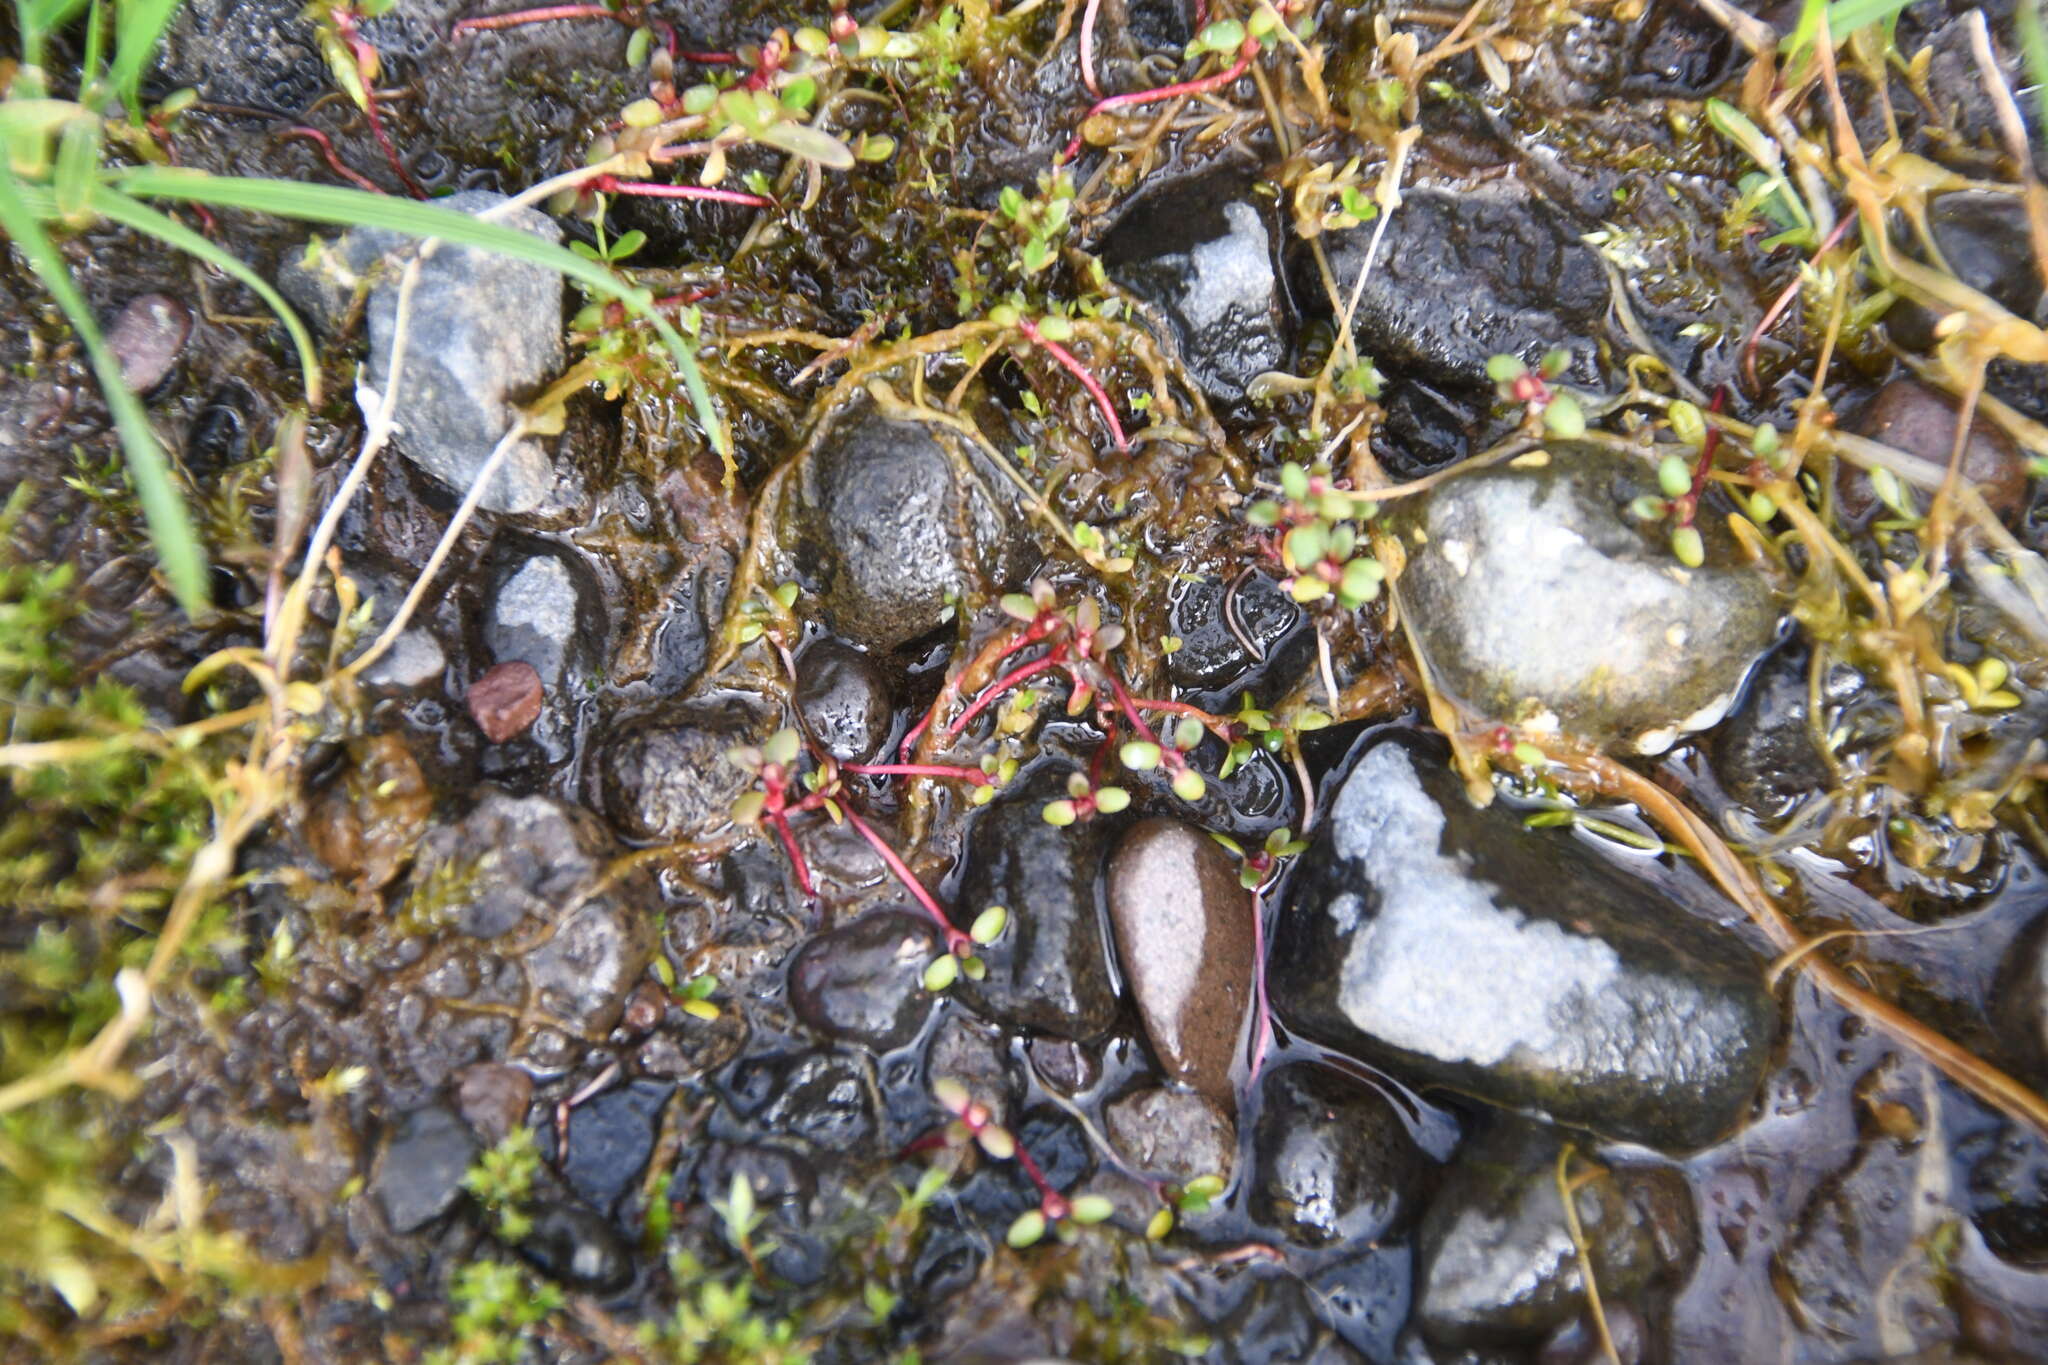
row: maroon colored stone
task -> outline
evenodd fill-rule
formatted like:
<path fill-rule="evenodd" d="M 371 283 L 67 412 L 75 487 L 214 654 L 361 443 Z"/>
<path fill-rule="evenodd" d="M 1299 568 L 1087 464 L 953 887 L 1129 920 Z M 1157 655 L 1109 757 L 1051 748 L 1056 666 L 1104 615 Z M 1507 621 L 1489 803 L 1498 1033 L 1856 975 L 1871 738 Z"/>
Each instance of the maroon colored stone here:
<path fill-rule="evenodd" d="M 524 732 L 540 714 L 543 698 L 543 685 L 535 667 L 522 661 L 510 661 L 496 665 L 476 680 L 469 688 L 466 699 L 471 714 L 488 739 L 495 743 L 502 743 Z"/>

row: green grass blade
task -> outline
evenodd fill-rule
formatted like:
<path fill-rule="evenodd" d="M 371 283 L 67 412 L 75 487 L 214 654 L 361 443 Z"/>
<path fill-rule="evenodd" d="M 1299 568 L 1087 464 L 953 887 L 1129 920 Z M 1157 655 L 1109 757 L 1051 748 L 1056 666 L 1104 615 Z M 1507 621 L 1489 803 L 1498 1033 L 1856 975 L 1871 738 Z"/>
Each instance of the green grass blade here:
<path fill-rule="evenodd" d="M 274 312 L 290 336 L 299 358 L 308 404 L 316 408 L 323 400 L 318 356 L 311 337 L 302 320 L 275 288 L 245 263 L 207 238 L 159 211 L 104 186 L 96 186 L 88 207 L 103 218 L 157 238 L 194 256 L 245 284 Z"/>
<path fill-rule="evenodd" d="M 2017 11 L 2015 22 L 2029 79 L 2034 87 L 2043 127 L 2048 127 L 2048 32 L 2044 32 L 2040 0 L 2024 0 Z"/>
<path fill-rule="evenodd" d="M 87 353 L 113 417 L 126 456 L 129 472 L 162 567 L 182 608 L 195 619 L 210 609 L 206 560 L 170 472 L 168 459 L 157 441 L 139 401 L 124 383 L 118 361 L 106 344 L 91 309 L 73 281 L 62 258 L 26 202 L 13 175 L 0 170 L 0 231 L 10 237 L 67 317 Z"/>
<path fill-rule="evenodd" d="M 434 237 L 539 264 L 563 274 L 598 295 L 615 300 L 650 323 L 673 356 L 697 414 L 713 446 L 732 469 L 731 445 L 687 341 L 654 307 L 651 291 L 625 285 L 605 267 L 584 260 L 561 246 L 525 232 L 435 205 L 339 187 L 237 177 L 212 176 L 186 169 L 148 167 L 120 171 L 111 178 L 117 188 L 139 198 L 171 199 L 253 211 L 346 227 L 378 227 L 422 237 Z"/>
<path fill-rule="evenodd" d="M 182 0 L 119 0 L 116 24 L 116 51 L 109 72 L 109 83 L 121 99 L 130 119 L 139 121 L 141 110 L 139 87 L 143 72 L 156 53 L 161 39 Z"/>

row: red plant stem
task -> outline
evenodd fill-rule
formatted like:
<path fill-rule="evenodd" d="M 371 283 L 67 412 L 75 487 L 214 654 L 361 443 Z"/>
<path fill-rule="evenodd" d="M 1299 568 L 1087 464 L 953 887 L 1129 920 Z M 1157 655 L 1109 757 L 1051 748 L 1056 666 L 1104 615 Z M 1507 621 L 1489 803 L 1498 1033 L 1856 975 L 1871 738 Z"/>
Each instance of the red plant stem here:
<path fill-rule="evenodd" d="M 1128 718 L 1143 740 L 1159 745 L 1158 737 L 1146 723 L 1129 694 L 1115 674 L 1105 671 L 1118 705 Z M 1161 745 L 1163 752 L 1167 746 Z"/>
<path fill-rule="evenodd" d="M 949 677 L 927 712 L 908 732 L 899 748 L 899 759 L 909 760 L 919 739 L 948 705 L 958 697 L 961 679 L 983 668 L 992 667 L 1024 648 L 1044 638 L 1053 629 L 1054 619 L 1041 614 L 1024 630 L 997 647 L 997 641 L 992 641 L 963 669 Z"/>
<path fill-rule="evenodd" d="M 786 814 L 778 811 L 766 813 L 765 817 L 775 828 L 793 868 L 801 890 L 807 898 L 815 898 L 816 892 L 805 860 L 789 826 Z"/>
<path fill-rule="evenodd" d="M 588 187 L 595 192 L 663 198 L 712 200 L 754 207 L 774 207 L 774 201 L 761 196 L 714 187 L 677 185 L 638 181 L 625 181 L 609 174 L 588 181 Z"/>
<path fill-rule="evenodd" d="M 1016 1159 L 1041 1195 L 1041 1211 L 1047 1218 L 1055 1221 L 1065 1217 L 1071 1209 L 1068 1202 L 1053 1186 L 1024 1146 L 1019 1142 L 1015 1148 Z"/>
<path fill-rule="evenodd" d="M 363 108 L 372 133 L 397 177 L 413 197 L 424 200 L 428 195 L 406 168 L 382 123 L 373 77 L 377 67 L 376 53 L 370 45 L 355 34 L 353 18 L 341 24 L 337 15 L 338 25 L 356 63 L 364 97 Z"/>
<path fill-rule="evenodd" d="M 363 190 L 380 195 L 387 193 L 382 187 L 348 166 L 341 160 L 327 135 L 319 130 L 308 126 L 293 126 L 279 134 L 279 138 L 301 138 L 314 143 L 327 163 L 333 171 Z"/>
<path fill-rule="evenodd" d="M 864 839 L 873 847 L 892 873 L 908 889 L 943 932 L 948 951 L 963 955 L 972 950 L 973 940 L 954 926 L 921 883 L 899 856 L 863 819 L 849 808 L 841 807 L 847 820 Z"/>
<path fill-rule="evenodd" d="M 1020 318 L 1018 326 L 1026 338 L 1046 351 L 1078 380 L 1092 397 L 1110 429 L 1117 451 L 1127 453 L 1129 446 L 1114 406 L 1100 382 L 1076 357 L 1061 344 L 1047 339 L 1030 318 Z"/>
<path fill-rule="evenodd" d="M 965 726 L 1009 689 L 1038 674 L 1059 666 L 1060 662 L 1056 655 L 1049 654 L 1029 663 L 1019 666 L 989 685 L 962 714 L 947 726 L 945 733 L 948 738 L 958 735 Z"/>
<path fill-rule="evenodd" d="M 499 30 L 548 21 L 593 18 L 608 18 L 629 25 L 635 22 L 624 13 L 599 4 L 562 4 L 461 20 L 453 25 L 451 32 L 455 36 L 470 31 Z"/>
<path fill-rule="evenodd" d="M 966 780 L 979 785 L 993 785 L 993 778 L 981 769 L 954 765 L 911 763 L 877 764 L 848 764 L 841 765 L 841 771 L 864 775 L 895 776 L 920 776 Z"/>
<path fill-rule="evenodd" d="M 1083 117 L 1083 123 L 1099 114 L 1120 108 L 1133 107 L 1182 96 L 1198 95 L 1228 86 L 1242 76 L 1248 68 L 1251 59 L 1259 50 L 1258 41 L 1248 35 L 1236 62 L 1226 70 L 1211 76 L 1151 89 L 1112 96 L 1098 100 Z M 1078 129 L 1060 158 L 1064 162 L 1072 162 L 1078 154 L 1085 140 Z"/>
<path fill-rule="evenodd" d="M 1703 440 L 1701 450 L 1695 465 L 1691 487 L 1683 499 L 1679 524 L 1683 526 L 1692 526 L 1697 510 L 1697 506 L 1712 468 L 1712 464 L 1721 436 L 1720 427 L 1708 427 Z M 1717 386 L 1709 410 L 1717 414 L 1722 411 L 1727 394 L 1726 385 Z"/>

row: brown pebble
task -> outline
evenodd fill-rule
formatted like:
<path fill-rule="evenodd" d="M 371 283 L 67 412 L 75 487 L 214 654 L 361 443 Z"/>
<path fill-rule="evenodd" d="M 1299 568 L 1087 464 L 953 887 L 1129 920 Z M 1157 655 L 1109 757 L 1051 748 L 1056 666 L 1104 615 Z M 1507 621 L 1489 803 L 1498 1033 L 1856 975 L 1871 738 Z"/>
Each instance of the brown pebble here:
<path fill-rule="evenodd" d="M 161 293 L 148 293 L 130 300 L 107 330 L 107 342 L 119 362 L 123 381 L 136 393 L 146 393 L 162 381 L 175 364 L 192 330 L 192 315 L 181 302 Z"/>
<path fill-rule="evenodd" d="M 494 743 L 503 743 L 524 732 L 540 715 L 543 697 L 543 684 L 534 666 L 522 661 L 509 661 L 494 666 L 471 684 L 465 699 L 471 714 L 486 737 Z"/>
<path fill-rule="evenodd" d="M 642 982 L 629 996 L 621 1017 L 620 1027 L 631 1035 L 643 1035 L 653 1029 L 664 1018 L 668 999 L 667 992 L 651 982 Z"/>
<path fill-rule="evenodd" d="M 1204 831 L 1180 821 L 1156 817 L 1139 822 L 1123 836 L 1109 862 L 1107 900 L 1119 958 L 1148 1037 L 1165 1073 L 1229 1107 L 1233 1101 L 1233 1070 L 1252 998 L 1254 966 L 1253 909 L 1250 895 L 1240 883 L 1236 863 Z"/>
<path fill-rule="evenodd" d="M 461 1115 L 484 1140 L 494 1145 L 524 1123 L 534 1087 L 532 1077 L 521 1067 L 502 1063 L 478 1063 L 463 1069 L 458 1080 L 457 1103 Z"/>
<path fill-rule="evenodd" d="M 1910 379 L 1896 379 L 1883 386 L 1856 422 L 1856 432 L 1929 464 L 1936 475 L 1945 472 L 1951 455 L 1959 407 L 1951 396 Z M 2010 523 L 2024 503 L 2028 483 L 2024 457 L 2004 431 L 1980 414 L 1973 422 L 1960 473 L 1964 480 L 1976 486 L 1995 515 Z M 1866 473 L 1844 461 L 1838 465 L 1837 486 L 1842 513 L 1852 522 L 1863 523 L 1881 508 Z M 1928 503 L 1927 493 L 1919 492 L 1915 501 L 1924 510 Z"/>

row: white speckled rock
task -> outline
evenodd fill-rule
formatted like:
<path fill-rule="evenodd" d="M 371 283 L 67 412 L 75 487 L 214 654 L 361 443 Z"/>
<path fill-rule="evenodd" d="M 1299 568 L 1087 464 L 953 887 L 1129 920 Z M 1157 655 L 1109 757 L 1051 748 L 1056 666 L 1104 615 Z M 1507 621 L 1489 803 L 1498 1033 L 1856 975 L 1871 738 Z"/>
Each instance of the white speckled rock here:
<path fill-rule="evenodd" d="M 1679 734 L 1712 725 L 1726 714 L 1749 670 L 1775 639 L 1780 614 L 1766 579 L 1743 562 L 1723 512 L 1704 505 L 1697 522 L 1707 551 L 1703 567 L 1689 571 L 1671 554 L 1665 525 L 1639 522 L 1625 510 L 1633 498 L 1658 491 L 1651 464 L 1602 447 L 1558 442 L 1542 468 L 1493 467 L 1455 478 L 1396 510 L 1389 522 L 1408 556 L 1395 592 L 1433 676 L 1444 692 L 1484 717 L 1561 730 L 1598 744 L 1648 753 L 1663 752 Z"/>
<path fill-rule="evenodd" d="M 1536 1111 L 1619 1138 L 1672 1149 L 1703 1146 L 1735 1125 L 1762 1075 L 1776 1029 L 1776 1005 L 1762 984 L 1762 964 L 1737 941 L 1560 831 L 1527 832 L 1517 810 L 1471 808 L 1432 742 L 1404 732 L 1374 743 L 1346 781 L 1302 866 L 1276 933 L 1269 980 L 1273 1001 L 1291 1028 L 1316 1042 L 1503 1106 Z"/>

